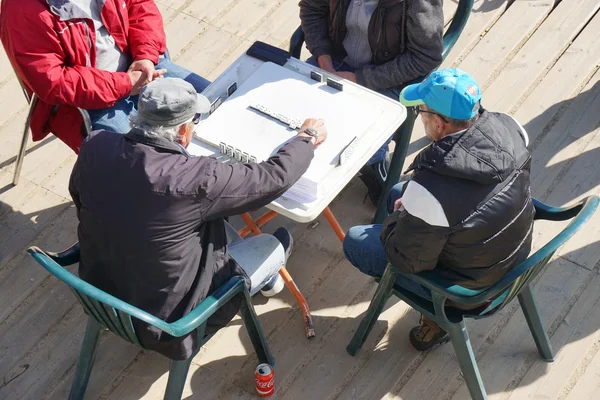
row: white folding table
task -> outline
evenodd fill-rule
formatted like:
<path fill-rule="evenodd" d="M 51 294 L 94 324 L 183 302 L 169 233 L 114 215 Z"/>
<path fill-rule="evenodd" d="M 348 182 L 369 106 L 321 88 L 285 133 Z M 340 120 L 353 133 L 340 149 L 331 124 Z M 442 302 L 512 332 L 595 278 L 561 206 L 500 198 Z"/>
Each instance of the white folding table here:
<path fill-rule="evenodd" d="M 260 227 L 279 214 L 298 222 L 304 223 L 314 221 L 322 212 L 339 238 L 343 241 L 344 232 L 328 207 L 331 202 L 367 162 L 371 157 L 394 133 L 406 118 L 406 108 L 398 102 L 352 82 L 348 81 L 294 58 L 290 59 L 282 66 L 310 78 L 311 71 L 319 72 L 325 79 L 329 77 L 342 82 L 344 92 L 357 98 L 362 102 L 374 104 L 384 111 L 370 128 L 357 138 L 356 146 L 349 159 L 326 174 L 323 181 L 324 190 L 317 199 L 309 203 L 303 203 L 283 196 L 266 206 L 270 211 L 254 221 L 247 212 L 242 217 L 247 226 L 239 232 L 243 236 L 260 233 Z M 243 54 L 202 92 L 212 103 L 219 98 L 225 102 L 232 84 L 242 85 L 264 62 L 260 60 Z M 307 337 L 314 337 L 314 329 L 309 307 L 285 267 L 279 272 L 298 302 L 303 314 Z M 223 157 L 218 150 L 194 138 L 188 149 L 191 155 Z M 361 118 L 361 116 L 349 115 L 348 118 Z"/>

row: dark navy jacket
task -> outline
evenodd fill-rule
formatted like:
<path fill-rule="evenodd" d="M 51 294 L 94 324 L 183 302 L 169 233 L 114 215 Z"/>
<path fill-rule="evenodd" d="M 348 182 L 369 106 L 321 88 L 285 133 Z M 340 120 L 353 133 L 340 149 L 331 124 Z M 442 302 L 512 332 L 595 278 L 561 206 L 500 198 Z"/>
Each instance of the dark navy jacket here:
<path fill-rule="evenodd" d="M 84 141 L 70 180 L 69 189 L 77 209 L 79 221 L 78 234 L 81 248 L 80 277 L 118 298 L 169 322 L 175 321 L 188 313 L 208 295 L 235 275 L 245 274 L 228 255 L 224 218 L 262 207 L 277 198 L 299 179 L 308 167 L 313 156 L 313 146 L 309 138 L 299 137 L 284 145 L 277 154 L 263 163 L 225 164 L 209 157 L 192 157 L 180 146 L 160 138 L 151 139 L 135 131 L 125 135 L 102 131 L 93 133 Z M 142 345 L 174 359 L 187 359 L 200 344 L 196 332 L 182 338 L 175 338 L 135 319 L 134 328 Z M 207 332 L 212 333 L 229 322 L 238 311 L 240 303 L 234 301 L 218 311 L 209 321 Z"/>
<path fill-rule="evenodd" d="M 405 187 L 402 197 L 403 208 L 389 216 L 384 223 L 381 237 L 389 261 L 406 273 L 436 269 L 442 277 L 468 288 L 479 288 L 492 285 L 528 256 L 531 246 L 534 210 L 530 190 L 530 155 L 526 147 L 526 134 L 518 123 L 508 115 L 482 111 L 478 120 L 466 131 L 447 136 L 424 149 L 409 168 L 414 174 Z"/>

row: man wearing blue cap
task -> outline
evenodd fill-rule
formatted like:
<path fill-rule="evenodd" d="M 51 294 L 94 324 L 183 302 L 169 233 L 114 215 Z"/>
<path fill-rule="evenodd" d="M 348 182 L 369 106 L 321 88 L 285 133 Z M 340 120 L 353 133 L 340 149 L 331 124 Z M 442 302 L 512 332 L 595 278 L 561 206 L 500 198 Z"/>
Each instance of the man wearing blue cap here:
<path fill-rule="evenodd" d="M 382 225 L 357 226 L 350 229 L 344 241 L 344 252 L 349 261 L 361 271 L 372 276 L 382 276 L 388 261 L 404 273 L 415 273 L 433 269 L 443 278 L 463 287 L 480 289 L 492 285 L 528 256 L 531 246 L 534 209 L 530 192 L 530 155 L 527 149 L 528 140 L 526 130 L 509 115 L 489 112 L 480 107 L 481 90 L 471 76 L 457 69 L 445 69 L 432 73 L 423 83 L 407 86 L 400 95 L 400 102 L 407 106 L 414 106 L 421 116 L 427 137 L 434 141 L 418 154 L 408 171 L 412 172 L 409 182 L 395 185 L 388 198 L 389 215 Z M 411 330 L 409 337 L 413 346 L 423 352 L 449 340 L 449 335 L 431 320 L 422 316 L 420 325 Z M 429 290 L 399 275 L 396 284 L 424 298 L 432 299 Z"/>

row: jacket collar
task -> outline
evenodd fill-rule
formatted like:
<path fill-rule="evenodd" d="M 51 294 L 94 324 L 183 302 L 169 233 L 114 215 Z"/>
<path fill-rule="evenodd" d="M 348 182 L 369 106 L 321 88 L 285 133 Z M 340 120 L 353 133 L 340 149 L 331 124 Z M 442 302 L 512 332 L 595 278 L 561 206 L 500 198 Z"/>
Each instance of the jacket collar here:
<path fill-rule="evenodd" d="M 167 140 L 161 137 L 157 136 L 151 136 L 145 135 L 140 129 L 133 128 L 129 133 L 125 134 L 125 137 L 135 142 L 169 151 L 169 152 L 181 154 L 188 158 L 191 156 L 187 151 L 181 144 Z"/>
<path fill-rule="evenodd" d="M 517 169 L 515 147 L 508 129 L 496 115 L 481 109 L 479 119 L 470 127 L 466 130 L 443 138 L 431 144 L 419 153 L 412 164 L 406 172 L 421 168 L 427 169 L 441 175 L 450 176 L 470 180 L 484 184 L 498 183 L 502 182 Z"/>
<path fill-rule="evenodd" d="M 76 4 L 78 3 L 68 0 L 46 0 L 49 7 L 50 11 L 59 17 L 61 21 L 66 21 L 76 19 L 91 19 L 91 16 L 89 15 Z M 97 1 L 99 6 L 100 10 L 102 10 L 106 1 L 107 0 L 88 0 L 91 1 Z"/>

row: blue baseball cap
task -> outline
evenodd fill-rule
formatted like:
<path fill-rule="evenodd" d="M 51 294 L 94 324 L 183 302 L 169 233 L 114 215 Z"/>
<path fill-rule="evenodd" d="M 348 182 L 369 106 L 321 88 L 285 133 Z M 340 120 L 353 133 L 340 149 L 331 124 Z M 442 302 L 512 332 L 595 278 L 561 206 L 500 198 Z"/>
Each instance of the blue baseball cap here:
<path fill-rule="evenodd" d="M 445 116 L 458 120 L 467 120 L 475 116 L 479 109 L 479 103 L 482 96 L 480 88 L 473 78 L 467 73 L 456 68 L 448 68 L 433 72 L 421 83 L 407 86 L 401 93 L 399 99 L 400 103 L 406 106 L 415 106 L 424 104 L 435 111 Z"/>

